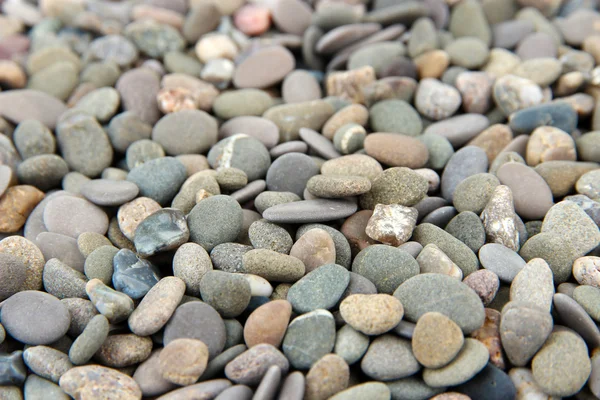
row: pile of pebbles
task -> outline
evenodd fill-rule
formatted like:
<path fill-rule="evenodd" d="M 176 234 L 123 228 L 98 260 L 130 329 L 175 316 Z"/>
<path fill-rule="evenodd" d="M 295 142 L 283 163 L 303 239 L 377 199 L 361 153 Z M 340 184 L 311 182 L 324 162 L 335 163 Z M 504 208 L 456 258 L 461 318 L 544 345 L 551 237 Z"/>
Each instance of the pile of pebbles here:
<path fill-rule="evenodd" d="M 600 104 L 600 14 L 597 0 L 0 0 L 0 399 L 323 400 L 465 400 L 600 399 Z"/>

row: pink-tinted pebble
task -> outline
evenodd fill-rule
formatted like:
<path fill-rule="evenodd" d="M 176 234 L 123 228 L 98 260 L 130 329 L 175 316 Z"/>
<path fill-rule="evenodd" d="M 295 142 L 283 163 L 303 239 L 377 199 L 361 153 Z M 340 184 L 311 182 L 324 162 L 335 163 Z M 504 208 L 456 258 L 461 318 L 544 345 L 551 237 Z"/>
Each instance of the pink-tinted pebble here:
<path fill-rule="evenodd" d="M 239 30 L 248 35 L 261 35 L 269 29 L 271 24 L 271 16 L 270 11 L 267 7 L 249 4 L 240 8 L 236 13 L 234 17 L 234 24 Z"/>

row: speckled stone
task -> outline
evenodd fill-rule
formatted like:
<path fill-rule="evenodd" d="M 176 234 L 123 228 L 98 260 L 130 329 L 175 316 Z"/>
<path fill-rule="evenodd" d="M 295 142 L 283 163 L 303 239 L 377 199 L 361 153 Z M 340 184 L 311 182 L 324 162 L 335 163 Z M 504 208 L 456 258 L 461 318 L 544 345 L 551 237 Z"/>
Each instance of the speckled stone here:
<path fill-rule="evenodd" d="M 437 369 L 425 369 L 423 376 L 424 381 L 430 386 L 435 387 L 442 387 L 464 383 L 472 378 L 486 366 L 489 356 L 487 349 L 482 343 L 474 339 L 467 338 L 463 347 L 454 360 L 449 364 L 444 367 Z"/>
<path fill-rule="evenodd" d="M 192 210 L 188 216 L 188 224 L 190 231 L 190 240 L 201 245 L 208 251 L 212 250 L 218 244 L 234 241 L 242 228 L 243 220 L 243 214 L 239 203 L 227 196 L 218 195 L 206 199 L 197 204 Z"/>
<path fill-rule="evenodd" d="M 361 368 L 364 373 L 371 378 L 382 381 L 391 381 L 411 376 L 419 371 L 421 367 L 412 352 L 410 341 L 403 339 L 391 334 L 385 334 L 373 340 L 361 362 Z"/>
<path fill-rule="evenodd" d="M 287 299 L 291 304 L 295 312 L 302 314 L 308 312 L 318 309 L 331 309 L 336 305 L 345 291 L 350 281 L 350 275 L 347 269 L 335 264 L 327 264 L 313 270 L 293 285 L 288 292 Z"/>
<path fill-rule="evenodd" d="M 368 335 L 380 335 L 394 328 L 399 322 L 403 315 L 403 308 L 399 301 L 392 296 L 383 294 L 373 295 L 353 294 L 344 299 L 340 305 L 340 313 L 345 322 L 354 329 Z"/>
<path fill-rule="evenodd" d="M 325 264 L 333 264 L 336 258 L 335 247 L 333 240 L 327 231 L 317 228 L 307 232 L 297 240 L 290 250 L 290 256 L 297 258 L 306 266 L 306 272 L 310 272 Z"/>
<path fill-rule="evenodd" d="M 373 209 L 376 204 L 392 204 L 396 203 L 409 207 L 414 205 L 426 195 L 428 188 L 428 184 L 427 180 L 415 172 L 405 167 L 394 167 L 386 170 L 373 181 L 371 191 L 360 197 L 360 203 L 363 208 L 369 209 Z"/>
<path fill-rule="evenodd" d="M 419 273 L 419 266 L 415 259 L 406 252 L 390 246 L 382 245 L 372 245 L 361 251 L 355 258 L 352 265 L 352 271 L 367 278 L 374 283 L 380 293 L 390 294 L 405 281 Z"/>
<path fill-rule="evenodd" d="M 140 190 L 140 195 L 154 200 L 158 203 L 164 205 L 171 201 L 187 177 L 185 166 L 179 161 L 172 157 L 163 157 L 146 162 L 130 171 L 126 179 L 136 184 Z"/>
<path fill-rule="evenodd" d="M 464 333 L 469 333 L 481 327 L 485 317 L 482 303 L 477 294 L 464 284 L 449 276 L 438 274 L 422 274 L 409 279 L 395 290 L 394 294 L 401 302 L 404 307 L 406 319 L 416 322 L 424 313 L 434 311 L 439 312 L 447 316 L 460 326 Z M 454 300 L 450 303 L 446 302 L 447 297 Z"/>
<path fill-rule="evenodd" d="M 413 354 L 420 364 L 427 368 L 440 368 L 452 361 L 462 348 L 464 341 L 463 334 L 459 326 L 450 319 L 444 315 L 436 312 L 431 312 L 422 315 L 417 322 L 413 335 L 412 342 L 412 346 Z"/>
<path fill-rule="evenodd" d="M 370 109 L 370 119 L 372 127 L 376 132 L 388 132 L 401 133 L 410 136 L 417 136 L 423 131 L 422 123 L 418 114 L 415 109 L 406 102 L 401 100 L 385 100 L 377 103 Z"/>
<path fill-rule="evenodd" d="M 239 355 L 228 363 L 225 368 L 225 374 L 229 379 L 238 384 L 257 385 L 267 372 L 270 367 L 274 365 L 278 366 L 285 375 L 289 368 L 289 362 L 282 353 L 273 346 L 268 344 L 260 344 L 251 348 Z"/>

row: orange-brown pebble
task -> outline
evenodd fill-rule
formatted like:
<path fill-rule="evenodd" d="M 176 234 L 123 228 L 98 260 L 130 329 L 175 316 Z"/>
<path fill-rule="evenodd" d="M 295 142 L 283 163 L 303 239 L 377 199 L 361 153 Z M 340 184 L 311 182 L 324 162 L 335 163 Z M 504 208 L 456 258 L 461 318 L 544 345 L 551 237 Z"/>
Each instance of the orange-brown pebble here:
<path fill-rule="evenodd" d="M 26 185 L 19 185 L 8 188 L 2 197 L 0 197 L 0 232 L 7 233 L 18 231 L 25 223 L 27 218 L 34 208 L 45 196 L 43 192 L 32 186 Z"/>
<path fill-rule="evenodd" d="M 234 23 L 237 28 L 244 33 L 251 36 L 261 35 L 269 29 L 271 24 L 271 17 L 270 10 L 264 6 L 252 4 L 248 4 L 238 9 L 234 16 Z"/>
<path fill-rule="evenodd" d="M 26 85 L 27 79 L 26 75 L 22 68 L 15 62 L 10 60 L 0 60 L 0 83 L 10 88 L 15 89 L 23 88 Z"/>
<path fill-rule="evenodd" d="M 472 333 L 471 337 L 483 343 L 488 349 L 490 356 L 490 362 L 495 366 L 501 369 L 505 369 L 506 365 L 503 352 L 502 347 L 499 329 L 501 319 L 501 315 L 499 311 L 485 307 L 485 318 L 484 325 L 480 328 Z"/>
<path fill-rule="evenodd" d="M 251 313 L 246 322 L 244 328 L 244 339 L 246 344 L 249 348 L 258 344 L 265 343 L 270 344 L 279 348 L 285 334 L 291 315 L 292 308 L 290 303 L 286 300 L 274 300 L 259 307 Z"/>

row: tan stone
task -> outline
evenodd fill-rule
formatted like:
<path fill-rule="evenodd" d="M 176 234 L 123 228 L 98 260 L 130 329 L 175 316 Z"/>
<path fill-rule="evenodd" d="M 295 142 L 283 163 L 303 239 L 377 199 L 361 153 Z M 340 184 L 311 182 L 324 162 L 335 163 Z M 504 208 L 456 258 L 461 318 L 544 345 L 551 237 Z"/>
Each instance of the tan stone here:
<path fill-rule="evenodd" d="M 8 188 L 2 197 L 0 197 L 0 232 L 8 233 L 18 231 L 25 223 L 29 215 L 35 207 L 45 196 L 43 192 L 32 186 L 26 185 L 19 185 Z"/>

